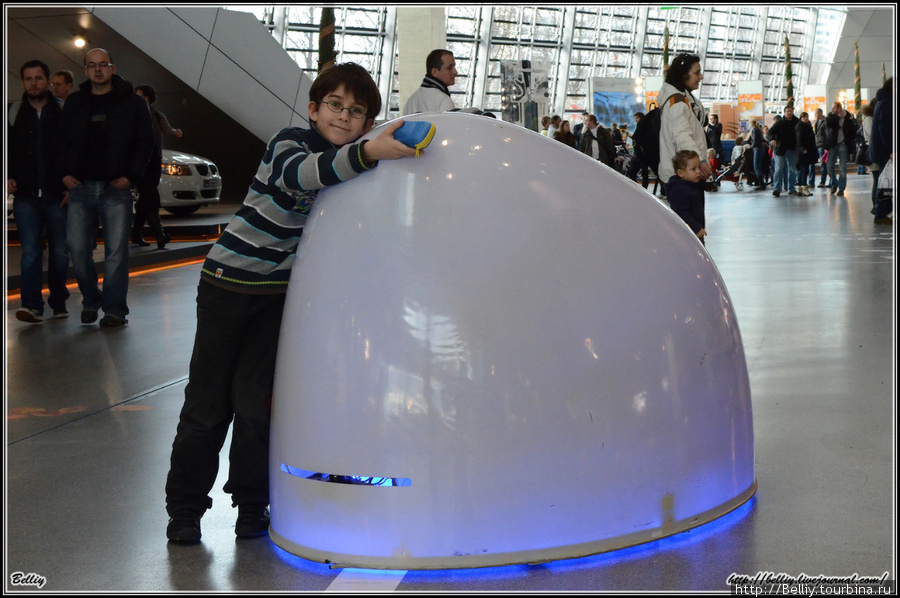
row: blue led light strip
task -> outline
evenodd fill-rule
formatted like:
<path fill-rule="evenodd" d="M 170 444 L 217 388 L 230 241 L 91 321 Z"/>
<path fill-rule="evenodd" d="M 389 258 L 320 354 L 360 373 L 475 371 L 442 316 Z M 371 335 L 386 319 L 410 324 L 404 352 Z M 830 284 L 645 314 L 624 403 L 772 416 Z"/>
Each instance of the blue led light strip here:
<path fill-rule="evenodd" d="M 331 474 L 311 471 L 298 468 L 282 463 L 281 468 L 283 472 L 296 477 L 317 481 L 342 484 L 387 487 L 402 487 L 411 486 L 411 479 L 407 478 L 366 476 L 352 475 Z"/>

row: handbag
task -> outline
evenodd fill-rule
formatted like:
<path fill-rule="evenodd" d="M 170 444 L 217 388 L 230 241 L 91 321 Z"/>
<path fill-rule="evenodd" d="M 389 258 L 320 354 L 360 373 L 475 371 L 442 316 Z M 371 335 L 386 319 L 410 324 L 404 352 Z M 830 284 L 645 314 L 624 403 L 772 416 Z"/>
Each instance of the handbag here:
<path fill-rule="evenodd" d="M 857 149 L 856 163 L 860 166 L 869 166 L 871 162 L 868 155 L 868 151 L 869 147 L 867 142 L 863 141 L 859 145 Z"/>
<path fill-rule="evenodd" d="M 883 201 L 892 200 L 893 196 L 894 176 L 893 160 L 888 160 L 880 174 L 878 179 L 876 196 L 878 201 Z"/>

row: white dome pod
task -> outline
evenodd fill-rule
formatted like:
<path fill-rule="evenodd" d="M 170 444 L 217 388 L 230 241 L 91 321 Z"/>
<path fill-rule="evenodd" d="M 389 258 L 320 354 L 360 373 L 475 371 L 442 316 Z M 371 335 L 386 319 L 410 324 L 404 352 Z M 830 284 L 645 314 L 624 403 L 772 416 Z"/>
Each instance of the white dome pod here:
<path fill-rule="evenodd" d="M 700 242 L 677 216 L 638 185 L 564 144 L 503 121 L 458 112 L 406 117 L 434 122 L 438 132 L 420 157 L 381 162 L 375 170 L 320 193 L 300 244 L 287 298 L 278 353 L 270 445 L 271 539 L 284 550 L 309 560 L 376 569 L 442 569 L 540 562 L 595 554 L 661 538 L 709 522 L 748 501 L 756 490 L 750 388 L 740 332 L 723 280 Z"/>

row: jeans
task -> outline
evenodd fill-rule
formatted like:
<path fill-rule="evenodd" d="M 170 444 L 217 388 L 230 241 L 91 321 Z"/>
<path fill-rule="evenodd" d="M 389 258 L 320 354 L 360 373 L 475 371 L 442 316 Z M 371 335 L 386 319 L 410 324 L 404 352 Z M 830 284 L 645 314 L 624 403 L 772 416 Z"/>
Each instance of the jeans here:
<path fill-rule="evenodd" d="M 120 190 L 103 181 L 86 181 L 69 190 L 69 210 L 67 226 L 67 238 L 77 282 L 83 297 L 83 309 L 96 311 L 102 308 L 105 313 L 124 318 L 129 312 L 126 301 L 128 286 L 129 237 L 132 225 L 133 197 L 130 189 Z M 103 229 L 104 251 L 104 279 L 102 293 L 99 287 L 97 270 L 93 257 L 98 220 Z"/>
<path fill-rule="evenodd" d="M 262 295 L 238 293 L 223 289 L 201 279 L 197 297 L 197 328 L 183 405 L 172 450 L 166 485 L 166 508 L 170 516 L 181 515 L 201 516 L 213 503 L 208 494 L 216 481 L 219 465 L 219 454 L 233 421 L 232 440 L 229 456 L 229 476 L 223 490 L 231 495 L 234 506 L 269 504 L 268 454 L 271 406 L 277 349 L 286 294 Z"/>
<path fill-rule="evenodd" d="M 828 173 L 827 165 L 821 161 L 825 153 L 825 148 L 817 148 L 818 150 L 819 159 L 818 161 L 821 166 L 821 175 L 820 184 L 825 185 L 827 179 Z M 811 184 L 815 182 L 812 180 Z"/>
<path fill-rule="evenodd" d="M 840 143 L 828 149 L 828 169 L 831 182 L 831 188 L 843 190 L 846 188 L 847 178 L 848 148 L 845 143 Z M 835 162 L 840 158 L 840 175 L 838 176 L 835 171 Z"/>
<path fill-rule="evenodd" d="M 787 150 L 783 156 L 776 155 L 774 159 L 775 163 L 774 186 L 775 191 L 779 191 L 784 188 L 791 192 L 795 192 L 797 173 L 794 164 L 796 160 L 796 152 L 793 150 Z"/>
<path fill-rule="evenodd" d="M 69 259 L 66 242 L 66 208 L 60 205 L 63 198 L 15 197 L 13 205 L 13 211 L 22 247 L 21 266 L 21 306 L 44 313 L 44 303 L 42 295 L 43 279 L 43 252 L 45 235 L 49 250 L 48 265 L 48 287 L 50 292 L 48 302 L 53 311 L 65 311 L 66 301 L 71 295 L 66 287 L 66 282 Z"/>
<path fill-rule="evenodd" d="M 753 167 L 760 187 L 764 187 L 767 179 L 766 174 L 766 166 L 767 150 L 764 148 L 758 148 L 753 150 Z"/>

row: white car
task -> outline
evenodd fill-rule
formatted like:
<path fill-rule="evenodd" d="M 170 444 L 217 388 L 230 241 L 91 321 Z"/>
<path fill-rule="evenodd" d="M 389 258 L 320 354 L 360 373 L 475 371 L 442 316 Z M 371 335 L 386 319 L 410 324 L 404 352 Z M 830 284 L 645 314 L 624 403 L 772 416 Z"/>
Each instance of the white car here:
<path fill-rule="evenodd" d="M 201 207 L 220 201 L 222 181 L 215 163 L 202 157 L 164 149 L 161 167 L 161 179 L 158 187 L 162 208 L 175 215 L 184 215 L 194 213 Z"/>

